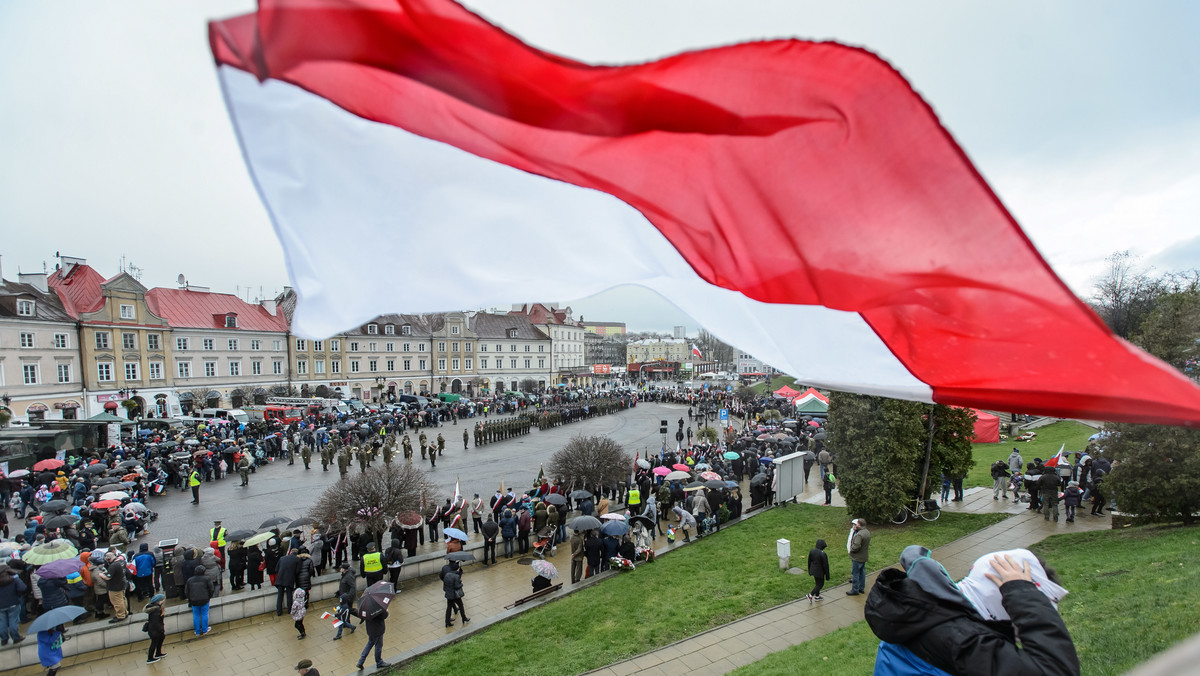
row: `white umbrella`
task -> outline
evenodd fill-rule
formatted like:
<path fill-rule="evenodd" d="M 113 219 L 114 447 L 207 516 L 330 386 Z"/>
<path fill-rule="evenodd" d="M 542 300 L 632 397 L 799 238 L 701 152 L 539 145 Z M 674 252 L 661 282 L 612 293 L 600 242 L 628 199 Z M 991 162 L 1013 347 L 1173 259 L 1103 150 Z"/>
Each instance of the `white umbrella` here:
<path fill-rule="evenodd" d="M 666 475 L 665 479 L 669 481 L 682 480 L 686 480 L 691 479 L 691 474 L 688 472 L 680 471 L 676 470 L 671 472 Z"/>
<path fill-rule="evenodd" d="M 636 462 L 637 466 L 643 469 L 650 469 L 651 465 L 649 461 L 640 457 Z"/>
<path fill-rule="evenodd" d="M 536 573 L 544 577 L 552 579 L 558 577 L 559 573 L 556 568 L 551 562 L 543 560 L 536 560 L 531 563 L 531 566 Z"/>
<path fill-rule="evenodd" d="M 130 498 L 129 494 L 123 491 L 110 491 L 100 495 L 99 500 L 124 500 Z"/>
<path fill-rule="evenodd" d="M 616 520 L 625 521 L 626 517 L 622 514 L 618 513 L 606 513 L 599 518 L 606 520 Z"/>

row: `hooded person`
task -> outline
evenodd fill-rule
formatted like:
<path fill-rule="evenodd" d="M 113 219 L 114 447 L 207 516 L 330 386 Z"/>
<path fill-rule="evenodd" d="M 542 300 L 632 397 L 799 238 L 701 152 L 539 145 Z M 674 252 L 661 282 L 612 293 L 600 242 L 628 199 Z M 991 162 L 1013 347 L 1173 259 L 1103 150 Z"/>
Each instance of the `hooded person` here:
<path fill-rule="evenodd" d="M 1031 552 L 1022 549 L 988 554 L 976 560 L 969 575 L 957 584 L 923 546 L 911 545 L 901 553 L 901 569 L 891 568 L 881 571 L 867 599 L 864 615 L 874 634 L 881 639 L 876 658 L 875 674 L 990 674 L 1078 676 L 1080 667 L 1074 644 L 1055 606 L 1067 593 Z"/>
<path fill-rule="evenodd" d="M 814 578 L 814 589 L 806 596 L 811 603 L 816 600 L 823 600 L 820 593 L 826 581 L 831 579 L 828 557 L 824 550 L 828 547 L 823 539 L 818 539 L 809 553 L 807 563 L 807 573 Z"/>
<path fill-rule="evenodd" d="M 151 597 L 148 604 L 144 607 L 144 611 L 147 615 L 147 620 L 143 628 L 150 640 L 150 645 L 148 649 L 146 664 L 152 664 L 167 656 L 162 651 L 162 645 L 165 638 L 164 603 L 165 597 L 161 592 Z"/>
<path fill-rule="evenodd" d="M 200 564 L 197 569 L 202 566 L 205 570 L 205 574 L 213 585 L 213 596 L 217 596 L 222 588 L 222 576 L 223 571 L 214 548 L 210 547 L 204 549 L 200 559 Z"/>

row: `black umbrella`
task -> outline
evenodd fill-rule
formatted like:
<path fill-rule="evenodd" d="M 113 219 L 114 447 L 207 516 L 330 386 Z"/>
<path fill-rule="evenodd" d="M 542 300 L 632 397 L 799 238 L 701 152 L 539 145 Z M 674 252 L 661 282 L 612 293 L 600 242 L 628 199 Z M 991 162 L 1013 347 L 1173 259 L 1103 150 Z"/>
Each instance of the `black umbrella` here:
<path fill-rule="evenodd" d="M 602 534 L 613 536 L 620 536 L 630 532 L 630 527 L 625 521 L 619 520 L 610 520 L 601 526 L 600 530 Z"/>
<path fill-rule="evenodd" d="M 391 583 L 380 581 L 367 588 L 359 600 L 359 609 L 361 617 L 365 619 L 371 619 L 385 612 L 390 602 L 396 594 L 394 587 Z"/>
<path fill-rule="evenodd" d="M 704 488 L 707 485 L 703 482 L 697 481 L 693 481 L 683 486 L 684 490 Z"/>
<path fill-rule="evenodd" d="M 458 551 L 446 554 L 445 559 L 453 561 L 466 562 L 474 562 L 476 559 L 473 553 L 465 551 Z"/>
<path fill-rule="evenodd" d="M 94 485 L 101 486 L 110 484 L 114 483 L 118 483 L 121 481 L 120 477 L 110 476 L 105 477 L 101 477 L 93 481 Z"/>
<path fill-rule="evenodd" d="M 601 524 L 600 520 L 592 516 L 582 515 L 571 520 L 567 525 L 576 531 L 593 530 L 599 528 Z"/>
<path fill-rule="evenodd" d="M 766 474 L 756 474 L 750 481 L 750 486 L 757 486 L 763 484 L 767 482 L 768 478 Z"/>
<path fill-rule="evenodd" d="M 822 441 L 826 439 L 826 432 L 822 431 L 815 434 L 813 438 L 816 440 Z"/>
<path fill-rule="evenodd" d="M 41 504 L 40 511 L 44 513 L 53 513 L 67 510 L 69 508 L 69 504 L 64 500 L 51 500 Z"/>
<path fill-rule="evenodd" d="M 580 500 L 589 498 L 593 497 L 591 492 L 584 490 L 581 489 L 570 492 L 570 499 Z"/>
<path fill-rule="evenodd" d="M 85 475 L 96 475 L 104 473 L 108 469 L 104 464 L 96 463 L 98 464 L 89 465 L 81 470 L 79 471 Z"/>
<path fill-rule="evenodd" d="M 257 531 L 246 529 L 241 529 L 232 532 L 227 535 L 227 539 L 230 541 L 239 541 L 247 539 L 255 535 Z"/>
<path fill-rule="evenodd" d="M 165 448 L 173 448 L 179 445 L 176 441 L 168 441 L 161 444 L 161 446 Z"/>
<path fill-rule="evenodd" d="M 272 517 L 261 524 L 259 528 L 268 528 L 279 525 L 288 523 L 290 519 L 286 517 Z"/>
<path fill-rule="evenodd" d="M 307 517 L 301 517 L 289 523 L 287 527 L 289 529 L 293 529 L 301 527 L 301 526 L 310 525 L 314 523 L 312 519 Z"/>
<path fill-rule="evenodd" d="M 726 483 L 722 480 L 709 480 L 704 483 L 704 486 L 709 489 L 717 490 L 726 488 Z"/>
<path fill-rule="evenodd" d="M 46 528 L 53 529 L 68 527 L 74 524 L 79 518 L 72 514 L 58 514 L 44 518 L 42 523 Z"/>
<path fill-rule="evenodd" d="M 122 462 L 117 465 L 118 468 L 125 468 L 138 467 L 143 466 L 141 462 L 137 460 L 127 460 Z"/>
<path fill-rule="evenodd" d="M 559 506 L 563 506 L 567 503 L 567 499 L 563 495 L 559 494 L 548 494 L 544 499 L 545 502 Z"/>
<path fill-rule="evenodd" d="M 641 514 L 630 517 L 629 522 L 631 525 L 636 524 L 640 524 L 649 530 L 654 528 L 654 522 L 650 517 Z"/>

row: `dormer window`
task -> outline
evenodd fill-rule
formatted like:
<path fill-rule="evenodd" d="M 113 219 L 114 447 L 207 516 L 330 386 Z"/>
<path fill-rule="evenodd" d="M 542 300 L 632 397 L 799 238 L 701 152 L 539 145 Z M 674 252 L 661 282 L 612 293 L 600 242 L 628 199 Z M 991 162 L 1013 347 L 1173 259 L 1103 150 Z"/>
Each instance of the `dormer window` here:
<path fill-rule="evenodd" d="M 451 334 L 455 335 L 459 334 L 459 326 L 455 325 L 451 327 Z"/>
<path fill-rule="evenodd" d="M 136 314 L 134 305 L 120 304 L 120 318 L 124 320 L 131 320 L 136 319 Z"/>
<path fill-rule="evenodd" d="M 391 324 L 387 324 L 385 327 L 385 335 L 394 335 L 395 331 L 395 326 Z"/>
<path fill-rule="evenodd" d="M 403 325 L 401 328 L 401 335 L 411 335 L 411 326 L 409 325 Z"/>
<path fill-rule="evenodd" d="M 372 335 L 376 335 L 378 332 L 378 325 L 374 324 L 368 324 L 366 328 L 367 328 L 367 334 Z"/>
<path fill-rule="evenodd" d="M 511 338 L 517 338 L 518 330 L 514 328 L 515 329 L 509 329 L 508 332 L 508 337 Z"/>
<path fill-rule="evenodd" d="M 237 328 L 237 318 L 236 314 L 231 313 L 226 315 L 224 324 L 225 328 Z"/>
<path fill-rule="evenodd" d="M 32 317 L 36 315 L 36 306 L 35 301 L 29 300 L 17 300 L 17 316 Z"/>

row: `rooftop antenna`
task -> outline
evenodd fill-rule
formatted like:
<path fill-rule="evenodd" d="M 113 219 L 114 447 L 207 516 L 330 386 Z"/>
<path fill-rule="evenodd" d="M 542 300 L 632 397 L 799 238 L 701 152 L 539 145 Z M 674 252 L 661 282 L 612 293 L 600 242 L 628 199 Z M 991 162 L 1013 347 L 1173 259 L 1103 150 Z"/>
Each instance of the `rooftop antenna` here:
<path fill-rule="evenodd" d="M 177 277 L 177 284 L 182 288 L 187 289 L 187 282 L 184 274 L 180 273 Z"/>

